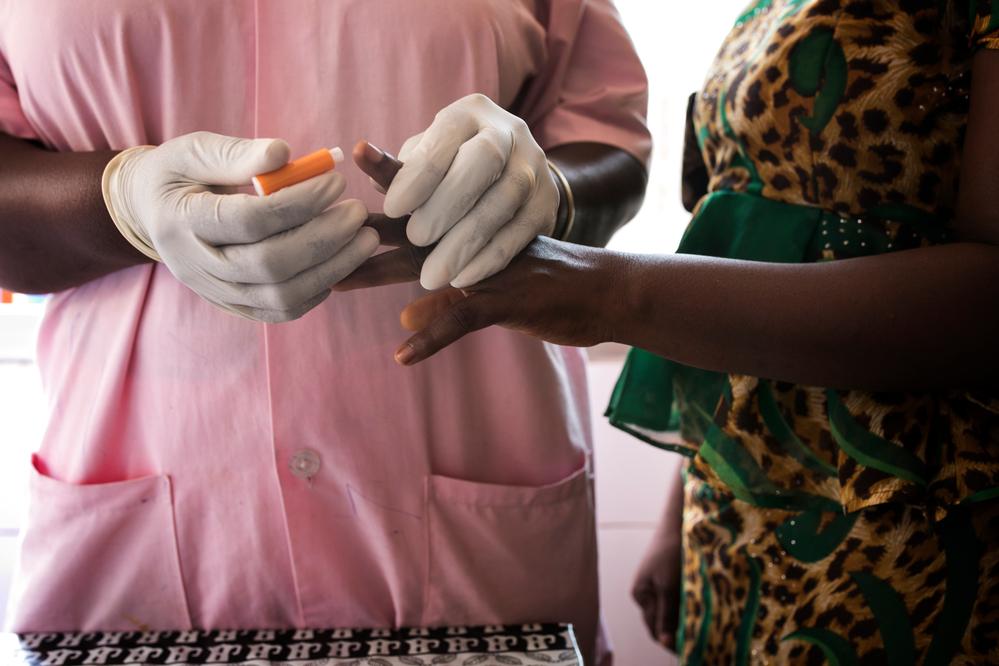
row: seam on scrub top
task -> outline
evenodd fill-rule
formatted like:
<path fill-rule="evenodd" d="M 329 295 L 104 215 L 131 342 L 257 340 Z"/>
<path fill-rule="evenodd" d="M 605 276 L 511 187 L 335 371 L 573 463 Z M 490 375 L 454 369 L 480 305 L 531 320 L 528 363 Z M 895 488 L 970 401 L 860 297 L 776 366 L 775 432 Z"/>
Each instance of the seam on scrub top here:
<path fill-rule="evenodd" d="M 273 462 L 274 477 L 281 497 L 281 521 L 284 528 L 286 550 L 289 561 L 297 608 L 299 616 L 299 628 L 306 628 L 304 608 L 301 596 L 301 591 L 288 519 L 287 501 L 278 468 L 280 463 L 275 438 L 275 427 L 270 363 L 269 328 L 266 323 L 260 322 L 263 329 L 265 374 L 268 410 L 268 414 L 270 421 L 270 440 Z"/>
<path fill-rule="evenodd" d="M 254 69 L 253 84 L 254 88 L 253 99 L 253 138 L 259 138 L 259 95 L 260 87 L 259 83 L 260 71 L 260 43 L 259 20 L 259 0 L 254 0 Z"/>
<path fill-rule="evenodd" d="M 424 511 L 427 519 L 424 522 L 425 550 L 424 584 L 423 591 L 423 602 L 421 612 L 421 626 L 426 626 L 427 620 L 427 615 L 430 603 L 430 599 L 432 539 L 432 523 L 433 519 L 431 505 L 431 477 L 428 475 L 424 477 Z"/>
<path fill-rule="evenodd" d="M 275 425 L 270 360 L 269 329 L 267 323 L 261 322 L 264 345 L 264 361 L 268 411 L 270 422 L 270 443 L 273 456 L 275 480 L 281 497 L 281 516 L 285 534 L 285 542 L 299 619 L 299 627 L 304 628 L 306 624 L 299 580 L 292 543 L 290 527 L 288 523 L 286 498 L 278 469 L 279 463 L 275 435 Z M 254 93 L 253 130 L 254 139 L 259 137 L 260 44 L 259 0 L 254 0 L 253 6 L 254 20 L 254 60 L 253 79 Z"/>

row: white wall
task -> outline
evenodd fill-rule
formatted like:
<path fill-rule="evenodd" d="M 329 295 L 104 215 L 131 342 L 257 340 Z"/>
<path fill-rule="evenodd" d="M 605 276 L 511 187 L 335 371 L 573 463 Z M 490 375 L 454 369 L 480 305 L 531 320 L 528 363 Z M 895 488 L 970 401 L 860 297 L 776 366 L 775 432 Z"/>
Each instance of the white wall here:
<path fill-rule="evenodd" d="M 41 436 L 45 421 L 44 406 L 37 369 L 34 364 L 18 360 L 0 359 L 0 627 L 2 627 L 12 568 L 16 551 L 17 531 L 22 521 L 27 491 L 26 484 L 29 457 Z M 0 314 L 0 326 L 6 326 L 10 332 L 10 325 Z"/>
<path fill-rule="evenodd" d="M 680 192 L 681 154 L 687 97 L 702 86 L 706 72 L 722 41 L 749 0 L 713 0 L 709 2 L 682 2 L 678 0 L 615 0 L 622 18 L 645 65 L 650 84 L 649 124 L 653 134 L 654 154 L 645 206 L 637 218 L 617 235 L 610 245 L 614 249 L 638 252 L 668 252 L 676 248 L 688 219 L 681 205 Z"/>
<path fill-rule="evenodd" d="M 602 348 L 592 356 L 589 366 L 592 411 L 594 416 L 597 511 L 601 593 L 604 617 L 614 645 L 617 666 L 673 665 L 677 662 L 650 638 L 644 626 L 639 608 L 631 599 L 630 592 L 636 569 L 651 539 L 671 483 L 675 481 L 679 457 L 656 449 L 627 434 L 612 427 L 600 416 L 606 407 L 623 361 L 622 355 L 608 356 Z"/>

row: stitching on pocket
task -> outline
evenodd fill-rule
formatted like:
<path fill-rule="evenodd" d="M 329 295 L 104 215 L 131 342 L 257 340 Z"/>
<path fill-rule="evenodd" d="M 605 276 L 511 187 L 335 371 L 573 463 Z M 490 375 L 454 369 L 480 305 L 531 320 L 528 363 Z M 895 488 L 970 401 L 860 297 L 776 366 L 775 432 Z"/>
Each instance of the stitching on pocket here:
<path fill-rule="evenodd" d="M 32 519 L 24 530 L 34 532 L 45 529 L 47 523 L 71 521 L 89 515 L 101 515 L 114 522 L 118 517 L 136 510 L 137 505 L 149 502 L 166 502 L 165 506 L 158 507 L 154 505 L 140 511 L 153 511 L 144 518 L 157 517 L 155 529 L 163 530 L 162 538 L 168 540 L 162 547 L 171 548 L 162 564 L 162 574 L 168 581 L 172 579 L 178 588 L 175 601 L 180 607 L 176 609 L 186 626 L 170 628 L 181 629 L 193 628 L 190 602 L 182 568 L 172 482 L 168 475 L 153 475 L 120 481 L 92 484 L 79 484 L 60 480 L 41 471 L 47 467 L 33 456 L 30 484 L 31 501 L 43 503 L 43 514 Z M 29 516 L 40 509 L 33 506 L 29 510 Z M 143 517 L 123 517 L 124 520 L 137 520 Z"/>
<path fill-rule="evenodd" d="M 585 494 L 589 483 L 587 466 L 585 464 L 574 472 L 560 481 L 544 486 L 513 486 L 475 482 L 438 475 L 428 475 L 428 499 L 436 499 L 449 504 L 490 508 L 542 506 L 559 504 Z"/>

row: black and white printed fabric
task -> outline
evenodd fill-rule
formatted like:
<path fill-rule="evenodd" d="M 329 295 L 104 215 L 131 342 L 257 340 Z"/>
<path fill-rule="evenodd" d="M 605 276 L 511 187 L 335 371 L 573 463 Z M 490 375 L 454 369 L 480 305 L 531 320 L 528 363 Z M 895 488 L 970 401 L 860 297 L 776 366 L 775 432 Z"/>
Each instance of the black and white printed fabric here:
<path fill-rule="evenodd" d="M 249 666 L 305 665 L 312 666 L 490 666 L 540 666 L 544 665 L 577 666 L 582 664 L 571 625 L 528 624 L 516 626 L 503 626 L 399 629 L 261 630 L 144 632 L 0 634 L 0 664 L 22 666 L 117 666 L 127 664 L 175 665 L 238 664 Z"/>

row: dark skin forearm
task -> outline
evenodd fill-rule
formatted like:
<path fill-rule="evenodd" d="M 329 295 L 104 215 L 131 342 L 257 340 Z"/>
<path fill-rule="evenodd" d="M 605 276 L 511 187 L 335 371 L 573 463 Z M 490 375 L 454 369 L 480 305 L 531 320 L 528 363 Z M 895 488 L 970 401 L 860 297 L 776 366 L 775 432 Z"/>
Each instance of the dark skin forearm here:
<path fill-rule="evenodd" d="M 624 318 L 629 322 L 618 329 L 622 339 L 670 358 L 703 368 L 762 376 L 813 385 L 873 389 L 906 389 L 993 386 L 999 383 L 999 291 L 999 210 L 995 198 L 999 176 L 999 141 L 994 113 L 999 103 L 999 52 L 982 51 L 975 57 L 968 124 L 954 230 L 962 242 L 950 245 L 819 264 L 768 264 L 678 256 L 625 259 L 632 310 Z"/>
<path fill-rule="evenodd" d="M 999 284 L 999 247 L 969 242 L 810 265 L 739 261 L 689 255 L 633 255 L 538 239 L 502 272 L 469 289 L 439 291 L 412 303 L 403 314 L 403 325 L 417 332 L 396 355 L 405 365 L 418 362 L 470 332 L 496 323 L 559 344 L 586 346 L 610 340 L 636 346 L 684 364 L 722 372 L 745 374 L 809 385 L 878 390 L 974 387 L 996 384 L 999 370 L 999 301 L 991 285 Z"/>
<path fill-rule="evenodd" d="M 0 285 L 8 289 L 25 293 L 49 293 L 71 288 L 107 274 L 148 260 L 134 249 L 118 232 L 107 213 L 101 192 L 101 176 L 104 168 L 114 155 L 114 151 L 59 153 L 43 149 L 30 142 L 0 134 L 0 237 Z"/>
<path fill-rule="evenodd" d="M 563 237 L 567 211 L 567 199 L 561 183 L 558 184 L 562 198 L 555 235 L 569 242 L 596 247 L 604 247 L 617 230 L 636 215 L 643 201 L 647 180 L 645 167 L 629 153 L 604 144 L 594 143 L 575 143 L 560 146 L 548 151 L 548 157 L 563 173 L 572 191 L 575 209 L 575 218 L 568 237 Z"/>
<path fill-rule="evenodd" d="M 999 284 L 999 248 L 979 243 L 961 243 L 873 257 L 814 264 L 780 264 L 736 261 L 683 255 L 609 257 L 608 274 L 619 273 L 629 295 L 616 310 L 613 338 L 683 363 L 711 370 L 773 378 L 808 385 L 878 390 L 984 386 L 999 379 L 999 299 L 986 285 Z"/>

